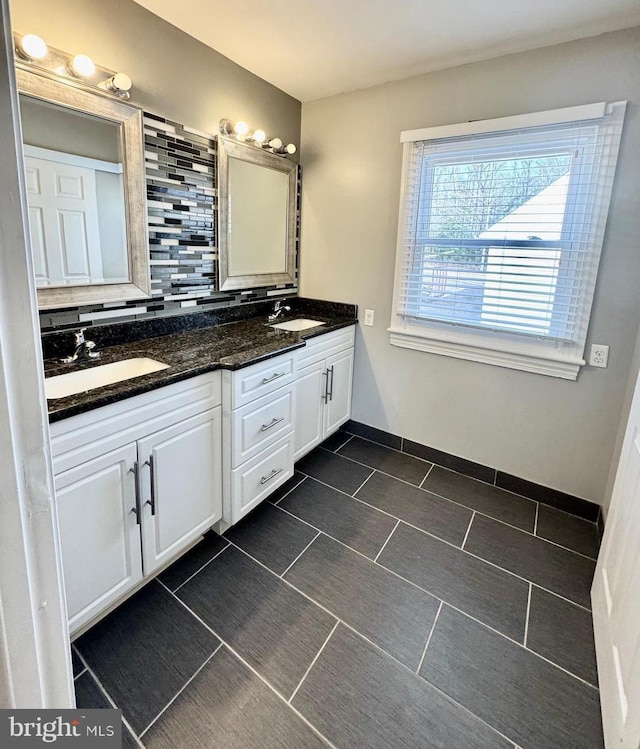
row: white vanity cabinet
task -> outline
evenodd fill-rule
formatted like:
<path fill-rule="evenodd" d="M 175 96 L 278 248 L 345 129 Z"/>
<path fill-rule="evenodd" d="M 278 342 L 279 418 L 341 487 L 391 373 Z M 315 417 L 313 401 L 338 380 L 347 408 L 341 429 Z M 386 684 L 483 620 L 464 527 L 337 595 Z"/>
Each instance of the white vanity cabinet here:
<path fill-rule="evenodd" d="M 223 462 L 224 527 L 235 524 L 273 491 L 293 475 L 294 428 L 296 416 L 295 352 L 289 352 L 237 371 L 223 371 L 222 376 L 223 404 Z"/>
<path fill-rule="evenodd" d="M 329 436 L 350 418 L 354 355 L 355 326 L 351 326 L 308 340 L 305 347 L 297 351 L 297 407 L 295 427 L 295 448 L 294 459 L 298 460 Z"/>
<path fill-rule="evenodd" d="M 222 517 L 221 418 L 220 371 L 161 388 L 52 424 L 51 433 L 57 508 L 70 630 L 72 634 L 110 607 L 145 578 L 168 563 Z"/>

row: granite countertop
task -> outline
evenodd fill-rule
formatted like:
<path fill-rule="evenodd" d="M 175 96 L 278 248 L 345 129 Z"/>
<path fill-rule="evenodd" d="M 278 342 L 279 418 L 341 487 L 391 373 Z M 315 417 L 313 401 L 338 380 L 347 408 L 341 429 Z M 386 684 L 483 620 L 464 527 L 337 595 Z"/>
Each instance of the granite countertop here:
<path fill-rule="evenodd" d="M 78 364 L 61 364 L 59 358 L 45 360 L 45 378 L 135 357 L 148 357 L 170 365 L 166 369 L 59 399 L 48 400 L 49 421 L 54 422 L 167 385 L 218 369 L 237 370 L 304 346 L 307 339 L 355 324 L 357 320 L 352 317 L 324 317 L 306 314 L 306 318 L 321 321 L 326 324 L 298 332 L 291 332 L 275 329 L 267 325 L 264 317 L 255 318 L 105 347 L 97 347 L 101 354 L 100 360 Z M 293 318 L 289 315 L 278 322 Z M 93 338 L 88 331 L 87 338 Z"/>

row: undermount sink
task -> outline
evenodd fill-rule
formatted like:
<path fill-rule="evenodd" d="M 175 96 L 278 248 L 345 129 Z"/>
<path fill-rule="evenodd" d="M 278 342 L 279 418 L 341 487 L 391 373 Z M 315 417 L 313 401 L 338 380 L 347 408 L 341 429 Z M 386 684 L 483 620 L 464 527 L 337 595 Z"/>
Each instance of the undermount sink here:
<path fill-rule="evenodd" d="M 53 376 L 45 379 L 45 393 L 47 399 L 57 399 L 123 381 L 168 368 L 168 365 L 150 358 L 138 357 Z"/>
<path fill-rule="evenodd" d="M 297 332 L 327 324 L 324 322 L 302 318 L 298 318 L 288 321 L 271 325 L 270 327 L 287 331 L 292 331 Z"/>

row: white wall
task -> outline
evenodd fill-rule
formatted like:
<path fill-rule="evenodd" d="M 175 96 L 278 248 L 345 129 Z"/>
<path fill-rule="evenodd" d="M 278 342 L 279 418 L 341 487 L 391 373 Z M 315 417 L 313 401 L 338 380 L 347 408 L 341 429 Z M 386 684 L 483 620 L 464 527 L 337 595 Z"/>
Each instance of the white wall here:
<path fill-rule="evenodd" d="M 374 328 L 360 328 L 357 345 L 353 414 L 354 419 L 519 476 L 602 504 L 640 315 L 640 207 L 637 202 L 640 173 L 640 27 L 593 38 L 455 68 L 304 104 L 302 148 L 303 176 L 301 294 L 354 303 L 377 311 Z M 390 321 L 401 164 L 400 130 L 510 115 L 600 101 L 629 100 L 616 181 L 588 341 L 610 344 L 609 369 L 583 368 L 577 383 L 393 347 L 386 331 Z"/>

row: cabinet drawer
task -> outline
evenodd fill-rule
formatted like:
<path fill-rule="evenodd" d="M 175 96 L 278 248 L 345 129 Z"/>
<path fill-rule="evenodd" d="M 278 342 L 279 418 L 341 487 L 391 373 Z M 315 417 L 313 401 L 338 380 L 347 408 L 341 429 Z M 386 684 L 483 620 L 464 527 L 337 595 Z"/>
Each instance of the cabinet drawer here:
<path fill-rule="evenodd" d="M 355 325 L 321 335 L 307 341 L 305 347 L 296 351 L 297 359 L 297 368 L 300 369 L 311 365 L 323 359 L 333 355 L 345 349 L 353 347 L 355 342 Z"/>
<path fill-rule="evenodd" d="M 275 445 L 260 453 L 247 463 L 232 471 L 231 488 L 231 524 L 236 523 L 254 507 L 293 475 L 294 433 L 290 432 L 286 437 Z"/>
<path fill-rule="evenodd" d="M 232 413 L 233 426 L 232 431 L 233 436 L 232 449 L 232 467 L 235 468 L 262 450 L 280 439 L 293 428 L 295 413 L 295 383 L 292 384 L 246 405 Z"/>
<path fill-rule="evenodd" d="M 292 382 L 295 376 L 295 355 L 293 351 L 289 354 L 285 354 L 232 373 L 232 409 L 236 409 Z"/>

